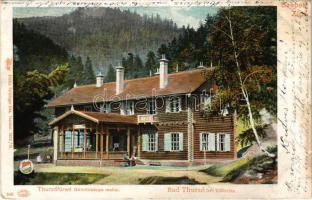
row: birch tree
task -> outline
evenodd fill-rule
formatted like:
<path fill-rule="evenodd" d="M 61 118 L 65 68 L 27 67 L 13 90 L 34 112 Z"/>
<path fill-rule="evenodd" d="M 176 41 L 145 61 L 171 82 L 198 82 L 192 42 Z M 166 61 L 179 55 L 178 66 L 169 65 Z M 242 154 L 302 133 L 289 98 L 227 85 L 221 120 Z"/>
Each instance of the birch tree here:
<path fill-rule="evenodd" d="M 232 55 L 233 59 L 227 64 L 232 65 L 230 64 L 234 63 L 234 67 L 230 70 L 230 76 L 225 76 L 227 79 L 232 76 L 233 77 L 233 81 L 238 82 L 237 87 L 240 91 L 234 89 L 236 88 L 232 86 L 225 87 L 220 90 L 224 93 L 229 93 L 226 95 L 222 95 L 231 98 L 240 94 L 244 100 L 247 108 L 248 118 L 249 123 L 258 145 L 261 151 L 263 151 L 267 156 L 274 157 L 275 155 L 268 152 L 263 146 L 256 128 L 256 123 L 254 117 L 254 113 L 252 109 L 252 105 L 250 99 L 249 89 L 254 92 L 255 84 L 261 87 L 261 83 L 265 83 L 272 80 L 273 73 L 271 68 L 267 66 L 251 66 L 248 62 L 248 58 L 244 59 L 244 70 L 242 70 L 242 63 L 240 54 L 246 50 L 247 46 L 253 46 L 253 44 L 248 44 L 248 41 L 241 40 L 245 37 L 243 36 L 240 37 L 240 42 L 237 41 L 234 33 L 233 20 L 231 14 L 232 9 L 231 8 L 226 11 L 228 12 L 223 11 L 222 14 L 223 19 L 218 21 L 221 22 L 222 20 L 222 25 L 218 27 L 218 22 L 212 26 L 216 33 L 224 36 L 229 42 L 230 46 L 229 51 L 227 55 Z M 249 34 L 254 33 L 251 26 L 246 32 L 247 37 L 250 37 Z M 221 73 L 218 75 L 222 77 L 222 71 L 225 71 L 221 69 Z M 236 35 L 241 34 L 246 34 L 244 33 L 236 33 Z M 255 49 L 259 41 L 255 44 Z M 244 21 L 240 21 L 239 23 L 244 23 Z M 222 68 L 224 66 L 219 66 L 219 68 Z M 232 74 L 235 73 L 236 77 Z M 255 23 L 254 26 L 258 26 Z M 258 35 L 254 35 L 255 38 Z M 224 73 L 229 73 L 228 71 Z"/>

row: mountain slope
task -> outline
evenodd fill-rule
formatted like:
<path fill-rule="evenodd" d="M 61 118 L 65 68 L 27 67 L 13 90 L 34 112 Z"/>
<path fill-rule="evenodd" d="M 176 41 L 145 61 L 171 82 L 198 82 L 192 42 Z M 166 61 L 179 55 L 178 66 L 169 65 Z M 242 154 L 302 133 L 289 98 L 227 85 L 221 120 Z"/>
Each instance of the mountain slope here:
<path fill-rule="evenodd" d="M 24 25 L 14 20 L 13 31 L 14 57 L 14 73 L 20 73 L 24 74 L 28 71 L 37 70 L 44 73 L 48 73 L 54 69 L 56 65 L 64 64 L 68 62 L 68 55 L 65 49 L 55 44 L 52 40 L 45 36 L 39 33 L 32 30 L 27 29 Z"/>
<path fill-rule="evenodd" d="M 126 55 L 130 52 L 141 56 L 145 60 L 146 55 L 149 50 L 155 51 L 161 44 L 169 42 L 178 35 L 179 30 L 174 22 L 167 20 L 162 20 L 159 16 L 153 17 L 142 16 L 128 11 L 122 11 L 117 8 L 79 8 L 73 12 L 59 17 L 44 17 L 22 18 L 17 20 L 22 22 L 29 28 L 38 31 L 42 34 L 49 37 L 56 43 L 63 47 L 70 53 L 81 56 L 84 61 L 88 55 L 97 69 L 100 67 L 108 68 L 109 63 L 115 65 L 121 61 L 122 57 Z"/>

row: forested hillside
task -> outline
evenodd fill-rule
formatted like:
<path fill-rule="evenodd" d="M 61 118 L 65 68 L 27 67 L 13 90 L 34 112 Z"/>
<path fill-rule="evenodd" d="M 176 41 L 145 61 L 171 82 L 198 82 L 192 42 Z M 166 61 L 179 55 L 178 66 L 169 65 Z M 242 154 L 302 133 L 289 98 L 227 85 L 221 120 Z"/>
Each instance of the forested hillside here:
<path fill-rule="evenodd" d="M 126 56 L 130 53 L 138 55 L 145 62 L 148 51 L 156 51 L 162 43 L 166 43 L 170 41 L 179 34 L 179 30 L 175 24 L 171 20 L 163 19 L 158 15 L 153 17 L 142 16 L 128 11 L 122 11 L 117 8 L 79 8 L 73 12 L 59 17 L 44 17 L 22 18 L 17 20 L 25 24 L 27 28 L 37 31 L 53 40 L 57 44 L 65 48 L 69 53 L 77 56 L 81 56 L 83 62 L 85 62 L 88 55 L 92 62 L 95 70 L 99 68 L 102 72 L 106 73 L 110 64 L 114 66 L 121 62 L 122 57 Z"/>
<path fill-rule="evenodd" d="M 214 16 L 207 15 L 205 21 L 201 23 L 198 29 L 196 29 L 189 27 L 183 27 L 180 34 L 168 43 L 163 43 L 157 51 L 158 56 L 165 53 L 170 62 L 171 69 L 173 72 L 178 64 L 180 70 L 195 68 L 202 62 L 206 65 L 220 66 L 218 65 L 229 66 L 234 64 L 229 61 L 233 61 L 232 47 L 228 37 L 223 33 L 229 29 L 225 16 L 224 15 L 229 9 L 220 9 L 218 13 Z M 233 34 L 241 46 L 242 53 L 238 56 L 244 61 L 243 65 L 265 65 L 276 66 L 276 9 L 273 7 L 234 7 L 230 9 L 233 19 Z"/>

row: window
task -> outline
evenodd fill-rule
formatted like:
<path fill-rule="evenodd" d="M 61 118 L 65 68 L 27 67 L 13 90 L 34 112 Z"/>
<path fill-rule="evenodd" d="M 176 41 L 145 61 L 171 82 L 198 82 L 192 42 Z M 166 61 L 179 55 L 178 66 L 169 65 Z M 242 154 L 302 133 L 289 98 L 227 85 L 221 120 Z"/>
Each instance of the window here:
<path fill-rule="evenodd" d="M 218 148 L 219 146 L 218 150 L 221 151 L 225 151 L 225 134 L 218 134 L 218 138 L 219 136 L 218 141 L 219 141 L 218 144 L 219 145 Z"/>
<path fill-rule="evenodd" d="M 87 112 L 92 112 L 92 106 L 88 105 L 89 106 L 84 106 L 84 111 Z"/>
<path fill-rule="evenodd" d="M 181 97 L 170 97 L 167 99 L 166 106 L 166 112 L 178 112 L 182 110 L 181 105 Z"/>
<path fill-rule="evenodd" d="M 208 144 L 209 138 L 208 140 L 209 134 L 207 133 L 202 133 L 201 138 L 201 150 L 203 151 L 207 151 L 208 149 Z"/>
<path fill-rule="evenodd" d="M 230 138 L 230 134 L 226 133 L 213 133 L 203 132 L 201 133 L 200 134 L 200 151 L 230 151 L 231 143 Z"/>
<path fill-rule="evenodd" d="M 71 152 L 72 143 L 71 139 L 72 135 L 72 132 L 70 131 L 65 131 L 64 140 L 64 152 Z"/>
<path fill-rule="evenodd" d="M 122 115 L 134 115 L 134 103 L 133 101 L 131 102 L 126 101 L 128 102 L 124 102 L 121 104 L 121 108 L 120 111 Z"/>
<path fill-rule="evenodd" d="M 177 132 L 174 132 L 170 133 L 165 133 L 164 138 L 164 150 L 167 151 L 183 151 L 183 133 Z"/>
<path fill-rule="evenodd" d="M 176 151 L 179 150 L 179 134 L 177 133 L 172 133 L 171 138 L 171 149 L 172 151 Z"/>
<path fill-rule="evenodd" d="M 147 104 L 147 114 L 155 114 L 156 112 L 156 101 L 154 100 L 149 100 Z"/>
<path fill-rule="evenodd" d="M 142 151 L 158 151 L 158 134 L 156 129 L 152 127 L 147 126 L 143 126 L 142 128 L 141 126 L 142 138 Z"/>
<path fill-rule="evenodd" d="M 126 102 L 126 115 L 133 115 L 134 113 L 134 102 Z"/>
<path fill-rule="evenodd" d="M 148 134 L 148 151 L 156 151 L 156 135 L 155 133 L 152 133 Z"/>
<path fill-rule="evenodd" d="M 107 102 L 103 103 L 100 107 L 100 112 L 106 113 L 110 113 L 111 111 L 111 107 L 110 103 Z"/>

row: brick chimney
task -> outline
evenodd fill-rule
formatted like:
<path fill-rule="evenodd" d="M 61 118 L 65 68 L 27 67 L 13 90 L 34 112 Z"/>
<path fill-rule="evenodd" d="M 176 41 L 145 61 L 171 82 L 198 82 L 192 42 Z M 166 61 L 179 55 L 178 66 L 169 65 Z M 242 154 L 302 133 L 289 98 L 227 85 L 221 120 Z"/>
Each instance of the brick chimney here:
<path fill-rule="evenodd" d="M 160 66 L 159 70 L 160 80 L 160 87 L 161 89 L 166 87 L 168 83 L 168 61 L 165 57 L 165 54 L 163 54 L 161 59 L 160 60 Z"/>
<path fill-rule="evenodd" d="M 117 66 L 116 69 L 116 93 L 117 95 L 123 92 L 124 88 L 124 68 L 121 66 Z"/>
<path fill-rule="evenodd" d="M 102 86 L 104 81 L 104 77 L 101 73 L 100 71 L 99 73 L 96 77 L 96 87 L 101 87 Z"/>

